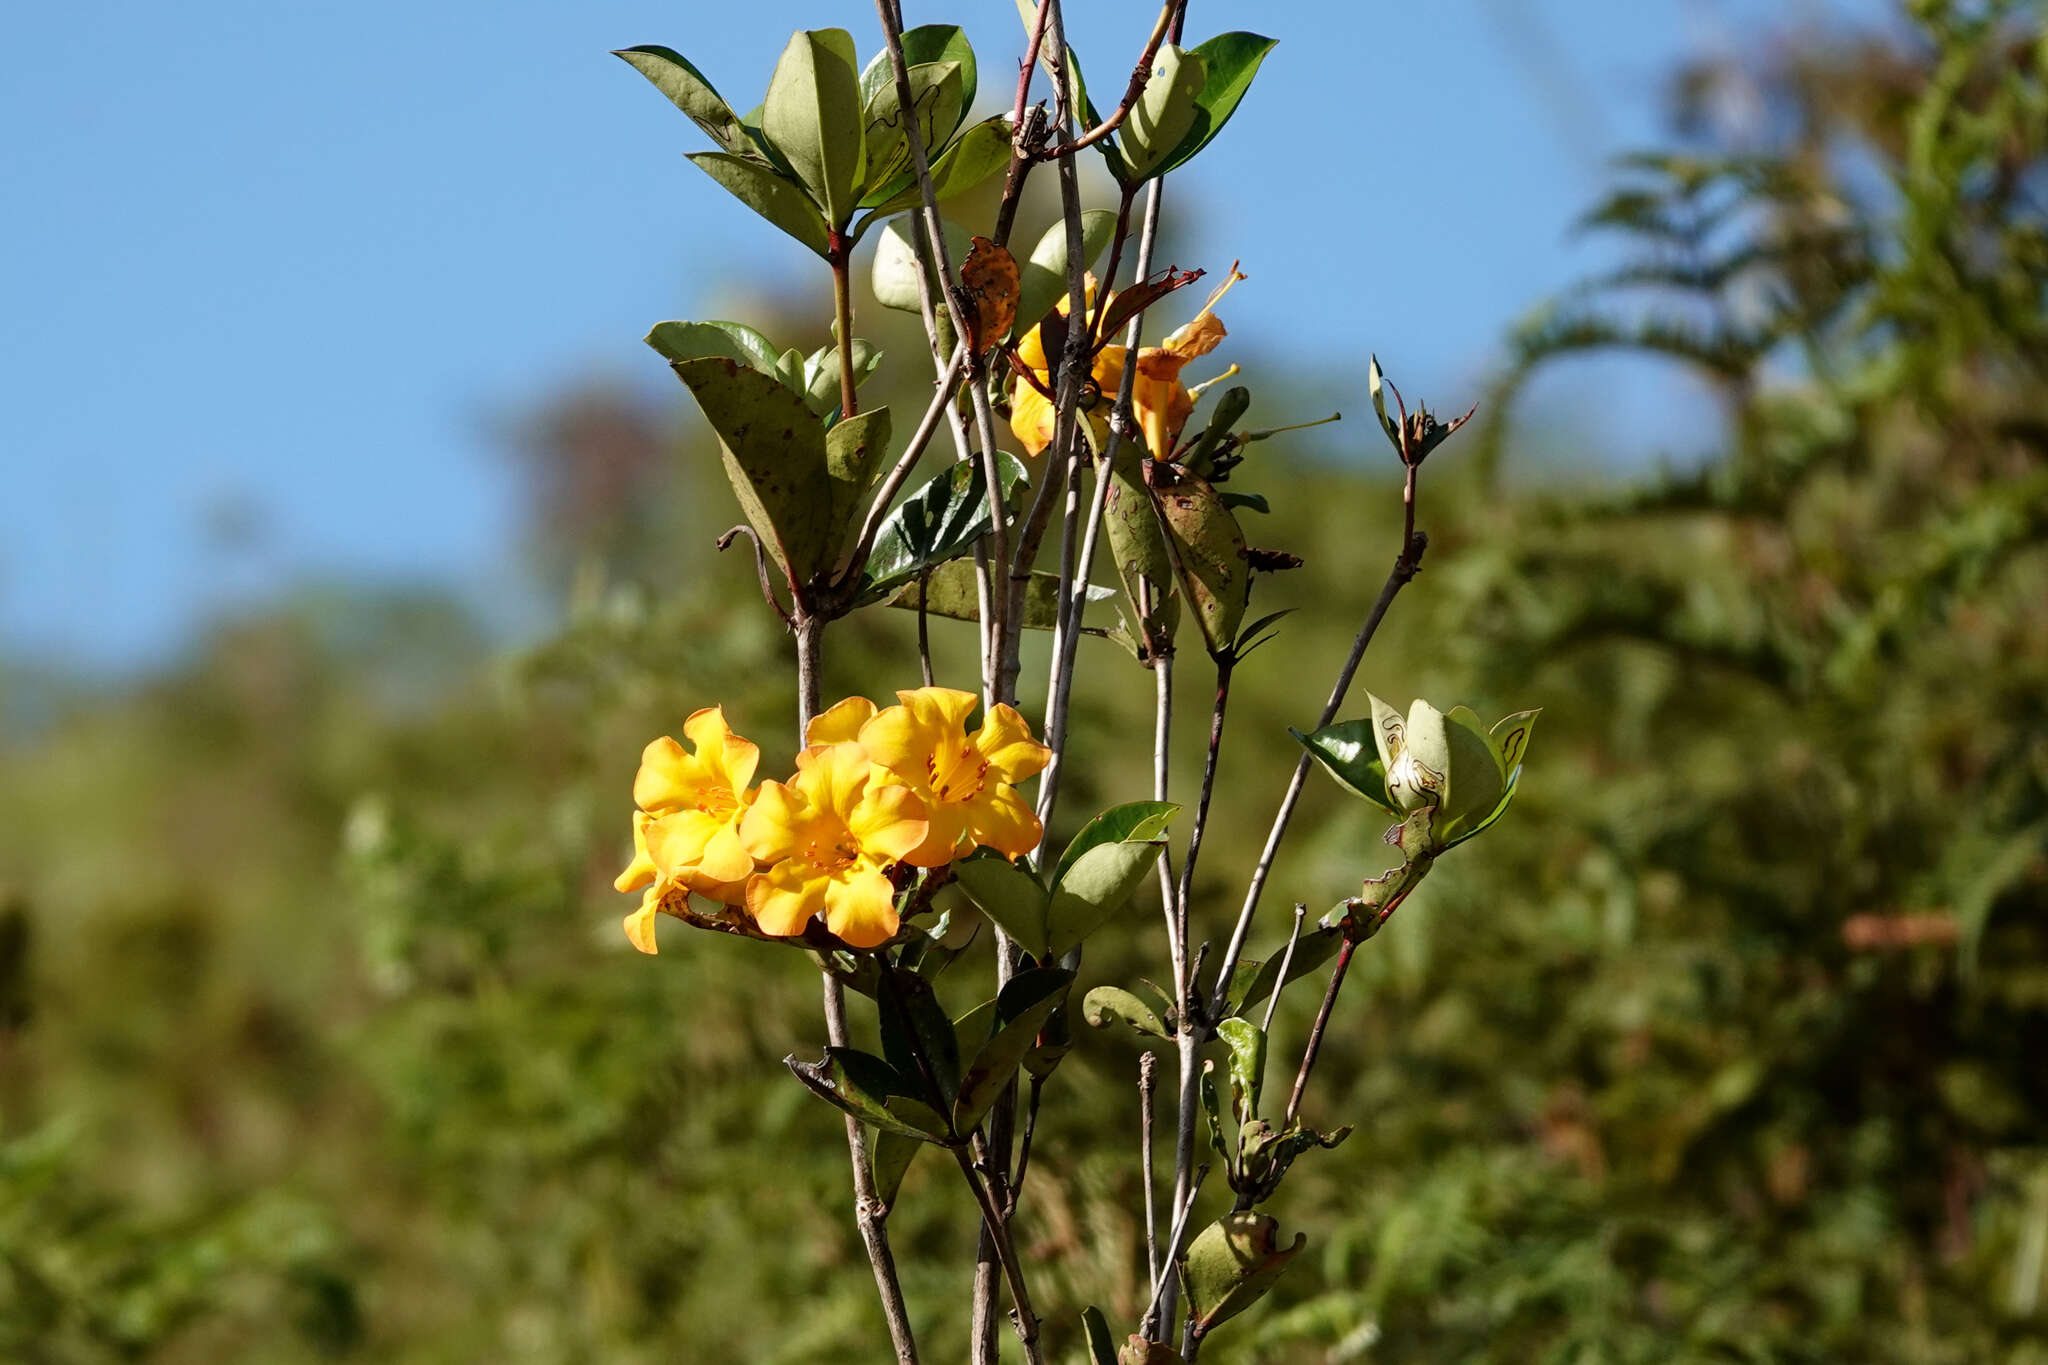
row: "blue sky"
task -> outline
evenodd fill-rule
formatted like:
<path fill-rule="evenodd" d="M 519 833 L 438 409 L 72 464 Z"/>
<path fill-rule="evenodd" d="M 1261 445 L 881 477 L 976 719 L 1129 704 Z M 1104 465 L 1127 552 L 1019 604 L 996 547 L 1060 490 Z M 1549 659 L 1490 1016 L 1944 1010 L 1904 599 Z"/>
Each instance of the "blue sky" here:
<path fill-rule="evenodd" d="M 488 601 L 508 575 L 514 491 L 491 424 L 582 377 L 647 382 L 651 360 L 637 340 L 655 319 L 705 315 L 735 272 L 786 285 L 808 261 L 680 159 L 703 139 L 608 49 L 648 41 L 682 48 L 741 108 L 755 102 L 792 28 L 850 26 L 864 56 L 876 43 L 870 6 L 826 0 L 374 3 L 77 3 L 14 7 L 0 25 L 15 60 L 0 87 L 0 177 L 9 207 L 0 217 L 0 658 L 122 669 L 169 658 L 212 613 L 310 577 L 427 578 Z M 1305 349 L 1332 370 L 1373 350 L 1444 406 L 1472 388 L 1516 314 L 1603 259 L 1568 226 L 1601 185 L 1604 158 L 1654 135 L 1661 80 L 1684 52 L 1727 49 L 1840 7 L 1743 0 L 1310 0 L 1227 7 L 1201 0 L 1191 9 L 1190 40 L 1224 27 L 1252 27 L 1282 40 L 1231 128 L 1173 191 L 1200 214 L 1189 265 L 1246 264 L 1228 316 L 1235 334 Z M 1010 0 L 907 1 L 909 22 L 971 18 L 985 97 L 1010 86 L 1020 41 Z M 1156 12 L 1143 0 L 1089 0 L 1072 34 L 1092 73 L 1123 70 Z M 254 550 L 230 556 L 215 543 L 222 519 L 253 519 L 264 531 Z"/>

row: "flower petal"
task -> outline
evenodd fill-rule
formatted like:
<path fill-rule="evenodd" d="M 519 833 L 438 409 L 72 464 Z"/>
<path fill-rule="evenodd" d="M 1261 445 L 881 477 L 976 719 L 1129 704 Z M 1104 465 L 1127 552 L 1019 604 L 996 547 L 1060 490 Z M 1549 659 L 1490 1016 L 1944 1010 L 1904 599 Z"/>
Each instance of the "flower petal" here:
<path fill-rule="evenodd" d="M 695 868 L 697 875 L 714 882 L 743 881 L 754 869 L 754 861 L 739 837 L 736 820 L 727 820 L 716 831 L 704 846 Z"/>
<path fill-rule="evenodd" d="M 903 861 L 919 867 L 940 867 L 955 861 L 961 854 L 960 842 L 966 831 L 966 808 L 964 803 L 927 801 L 925 805 L 927 818 L 927 832 L 922 842 L 902 856 Z"/>
<path fill-rule="evenodd" d="M 673 737 L 663 736 L 649 743 L 643 751 L 641 763 L 635 777 L 633 791 L 636 804 L 650 813 L 661 814 L 692 803 L 700 780 L 695 759 Z"/>
<path fill-rule="evenodd" d="M 721 707 L 710 707 L 695 712 L 685 721 L 684 732 L 694 747 L 701 779 L 705 786 L 722 787 L 733 794 L 742 791 L 751 783 L 759 757 L 759 746 L 734 734 L 727 724 Z"/>
<path fill-rule="evenodd" d="M 885 944 L 897 931 L 901 923 L 894 904 L 894 890 L 888 878 L 872 866 L 857 865 L 845 874 L 825 884 L 826 922 L 830 931 L 853 947 L 870 948 Z"/>
<path fill-rule="evenodd" d="M 1058 417 L 1053 402 L 1020 376 L 1012 388 L 1010 426 L 1013 434 L 1029 455 L 1038 455 L 1053 443 Z"/>
<path fill-rule="evenodd" d="M 1028 804 L 1012 789 L 1005 785 L 996 785 L 966 806 L 967 830 L 977 844 L 996 849 L 1011 858 L 1025 856 L 1037 847 L 1043 836 L 1043 824 Z"/>
<path fill-rule="evenodd" d="M 640 907 L 624 917 L 623 926 L 626 935 L 635 948 L 645 954 L 653 955 L 658 952 L 655 934 L 655 925 L 658 912 L 659 898 L 655 888 L 649 887 Z"/>
<path fill-rule="evenodd" d="M 862 798 L 847 814 L 847 828 L 859 843 L 863 853 L 882 861 L 897 861 L 924 843 L 929 832 L 926 803 L 915 793 L 900 785 L 888 784 L 866 788 Z"/>
<path fill-rule="evenodd" d="M 696 870 L 708 844 L 730 821 L 691 808 L 654 818 L 647 827 L 646 835 L 648 850 L 655 868 L 664 876 L 674 876 Z"/>
<path fill-rule="evenodd" d="M 848 697 L 812 719 L 804 732 L 806 747 L 833 745 L 856 740 L 862 727 L 877 711 L 876 704 L 865 697 Z"/>
<path fill-rule="evenodd" d="M 753 857 L 765 862 L 778 862 L 799 850 L 808 839 L 808 832 L 815 819 L 810 803 L 800 791 L 786 784 L 770 780 L 763 783 L 755 800 L 741 821 L 739 833 L 742 844 Z"/>
<path fill-rule="evenodd" d="M 643 811 L 634 811 L 633 818 L 634 853 L 631 861 L 615 880 L 615 888 L 621 892 L 631 892 L 653 881 L 656 875 L 656 868 L 647 848 L 646 829 L 652 817 Z"/>
<path fill-rule="evenodd" d="M 773 936 L 790 937 L 801 934 L 811 918 L 824 908 L 829 879 L 810 864 L 794 859 L 786 859 L 753 876 L 746 885 L 745 907 L 762 931 Z"/>
<path fill-rule="evenodd" d="M 1052 756 L 1049 748 L 1033 739 L 1028 722 L 1008 703 L 1000 703 L 989 711 L 972 741 L 987 763 L 990 776 L 1004 782 L 1015 783 L 1023 781 L 1043 770 Z"/>

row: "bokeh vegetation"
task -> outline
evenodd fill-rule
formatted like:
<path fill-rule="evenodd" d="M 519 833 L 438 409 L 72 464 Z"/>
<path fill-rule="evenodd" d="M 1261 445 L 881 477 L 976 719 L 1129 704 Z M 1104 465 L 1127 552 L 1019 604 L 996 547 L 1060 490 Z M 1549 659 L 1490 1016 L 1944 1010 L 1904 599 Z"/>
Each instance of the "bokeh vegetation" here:
<path fill-rule="evenodd" d="M 1539 312 L 1471 432 L 1431 463 L 1422 519 L 1432 546 L 1360 680 L 1377 692 L 1545 707 L 1542 759 L 1483 855 L 1449 860 L 1360 957 L 1310 1104 L 1362 1130 L 1301 1168 L 1289 1214 L 1312 1244 L 1255 1328 L 1214 1340 L 1212 1360 L 2048 1362 L 2048 70 L 2048 39 L 2031 7 L 1918 5 L 1911 41 L 1840 41 L 1681 80 L 1671 146 L 1631 163 L 1590 224 L 1631 241 L 1637 264 Z M 312 595 L 220 630 L 183 667 L 119 691 L 35 687 L 0 755 L 0 1356 L 10 1360 L 833 1361 L 881 1358 L 885 1341 L 849 1219 L 840 1123 L 782 1074 L 781 1056 L 814 1045 L 815 976 L 802 959 L 693 935 L 644 960 L 618 934 L 623 799 L 641 743 L 714 696 L 781 761 L 790 746 L 788 643 L 709 539 L 732 518 L 702 444 L 625 395 L 582 395 L 534 426 L 534 564 L 572 606 L 555 639 L 508 659 L 453 605 L 428 595 Z M 1391 553 L 1399 512 L 1377 433 L 1261 446 L 1275 510 L 1253 534 L 1308 558 L 1271 593 L 1307 606 L 1237 679 L 1238 735 L 1279 737 L 1309 715 Z M 1134 1152 L 1100 1146 L 1086 1115 L 1135 1109 L 1133 1043 L 1089 1033 L 1058 1074 L 1076 1102 L 1048 1107 L 1026 1213 L 1055 1352 L 1074 1353 L 1080 1302 L 1132 1318 L 1143 1304 Z M 1590 490 L 1527 474 L 1521 384 L 1577 352 L 1642 351 L 1699 376 L 1726 417 L 1723 449 L 1699 469 Z M 956 1190 L 918 1167 L 891 1222 L 931 1358 L 948 1359 L 974 1224 Z M 1221 931 L 1294 754 L 1246 739 L 1226 751 L 1198 906 Z M 1079 698 L 1074 811 L 1148 794 L 1149 678 Z M 1275 894 L 1328 905 L 1378 826 L 1318 783 L 1281 867 Z M 908 623 L 865 612 L 835 631 L 826 696 L 915 683 Z M 1083 976 L 1121 981 L 1143 955 L 1101 936 Z M 973 677 L 971 639 L 937 623 L 941 676 Z M 1739 89 L 1756 117 L 1739 140 L 1715 113 Z M 1294 999 L 1275 1026 L 1298 1041 L 1314 1001 Z"/>

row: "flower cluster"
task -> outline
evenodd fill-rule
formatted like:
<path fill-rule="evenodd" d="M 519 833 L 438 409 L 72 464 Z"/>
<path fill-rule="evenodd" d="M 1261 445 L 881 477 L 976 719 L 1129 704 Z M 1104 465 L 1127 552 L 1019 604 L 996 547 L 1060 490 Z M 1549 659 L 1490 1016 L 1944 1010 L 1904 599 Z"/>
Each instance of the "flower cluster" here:
<path fill-rule="evenodd" d="M 697 711 L 683 725 L 689 748 L 666 735 L 646 746 L 634 785 L 634 857 L 615 883 L 620 891 L 644 890 L 641 906 L 625 918 L 626 935 L 641 952 L 655 953 L 655 915 L 666 912 L 686 919 L 691 894 L 715 903 L 728 924 L 742 918 L 757 933 L 774 937 L 799 937 L 815 917 L 847 945 L 868 949 L 888 942 L 899 930 L 897 896 L 904 869 L 941 867 L 984 846 L 1013 859 L 1034 850 L 1043 834 L 1040 820 L 1014 788 L 1043 769 L 1051 756 L 1013 707 L 997 704 L 971 734 L 966 726 L 979 701 L 975 694 L 939 686 L 898 692 L 899 704 L 881 710 L 864 697 L 848 698 L 811 720 L 791 779 L 752 786 L 760 749 L 731 731 L 720 707 Z"/>

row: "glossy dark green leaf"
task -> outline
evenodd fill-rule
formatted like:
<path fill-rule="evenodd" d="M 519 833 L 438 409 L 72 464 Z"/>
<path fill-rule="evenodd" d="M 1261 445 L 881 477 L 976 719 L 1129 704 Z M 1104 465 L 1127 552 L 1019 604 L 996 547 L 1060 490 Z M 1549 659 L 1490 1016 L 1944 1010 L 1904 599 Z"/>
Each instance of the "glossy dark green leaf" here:
<path fill-rule="evenodd" d="M 1392 815 L 1398 814 L 1387 788 L 1387 769 L 1376 744 L 1376 726 L 1370 718 L 1336 723 L 1306 735 L 1290 728 L 1289 732 L 1340 785 Z"/>
<path fill-rule="evenodd" d="M 1276 40 L 1245 32 L 1229 32 L 1200 43 L 1192 52 L 1203 60 L 1204 82 L 1195 99 L 1196 113 L 1186 134 L 1156 171 L 1161 175 L 1178 168 L 1212 142 L 1233 115 L 1267 54 L 1277 45 Z"/>
<path fill-rule="evenodd" d="M 741 124 L 740 119 L 699 70 L 679 53 L 660 45 L 643 45 L 617 51 L 613 53 L 635 68 L 694 122 L 726 153 L 761 160 L 761 150 Z"/>
<path fill-rule="evenodd" d="M 1212 460 L 1235 425 L 1244 417 L 1250 406 L 1251 392 L 1246 386 L 1231 386 L 1223 391 L 1216 401 L 1202 435 L 1189 450 L 1183 461 L 1184 465 L 1199 477 L 1210 478 L 1212 471 Z M 1253 495 L 1223 493 L 1226 503 L 1233 497 L 1247 498 Z M 1262 504 L 1257 510 L 1269 510 Z"/>
<path fill-rule="evenodd" d="M 1266 1294 L 1306 1243 L 1305 1234 L 1298 1234 L 1290 1247 L 1279 1247 L 1277 1221 L 1266 1215 L 1238 1211 L 1207 1227 L 1189 1245 L 1182 1269 L 1190 1310 L 1205 1332 L 1242 1312 Z"/>
<path fill-rule="evenodd" d="M 908 497 L 881 524 L 865 569 L 869 581 L 863 592 L 864 600 L 876 600 L 926 569 L 970 552 L 976 539 L 988 532 L 992 523 L 983 468 L 979 460 L 955 462 Z M 997 456 L 1006 504 L 1029 476 L 1021 461 L 1003 451 Z"/>
<path fill-rule="evenodd" d="M 764 374 L 776 376 L 779 352 L 764 334 L 744 324 L 727 321 L 665 321 L 654 325 L 643 341 L 672 363 L 720 356 L 739 361 Z"/>
<path fill-rule="evenodd" d="M 1047 956 L 1045 943 L 1047 895 L 1044 889 L 1026 869 L 998 855 L 983 852 L 953 865 L 957 882 L 973 902 L 1009 935 L 1037 958 Z"/>
<path fill-rule="evenodd" d="M 1266 497 L 1262 495 L 1219 490 L 1218 496 L 1225 507 L 1233 509 L 1246 509 L 1265 514 L 1270 514 L 1270 505 Z"/>
<path fill-rule="evenodd" d="M 828 566 L 836 552 L 842 526 L 834 520 L 835 494 L 827 468 L 826 433 L 795 392 L 778 380 L 726 357 L 710 357 L 671 364 L 692 392 L 723 445 L 726 470 L 743 510 L 772 558 L 797 582 L 804 582 Z"/>
<path fill-rule="evenodd" d="M 844 226 L 853 215 L 866 158 L 860 87 L 852 37 L 841 29 L 826 29 L 794 33 L 777 66 L 763 106 L 762 127 L 768 139 L 785 159 L 831 226 Z"/>
<path fill-rule="evenodd" d="M 822 257 L 828 254 L 827 226 L 819 210 L 798 185 L 762 163 L 725 153 L 694 153 L 687 158 L 754 211 Z"/>
<path fill-rule="evenodd" d="M 996 1000 L 992 998 L 981 1003 L 957 1019 L 954 1024 L 958 1055 L 964 1059 L 972 1059 L 993 1036 L 996 1020 Z"/>
<path fill-rule="evenodd" d="M 964 1067 L 953 1119 L 956 1131 L 970 1134 L 1016 1073 L 1048 1018 L 1065 1000 L 1074 975 L 1060 968 L 1040 967 L 1017 974 L 999 993 L 995 1005 L 996 1028 L 992 1037 Z"/>
<path fill-rule="evenodd" d="M 910 1087 L 883 1058 L 848 1048 L 828 1047 L 819 1063 L 801 1063 L 793 1055 L 784 1062 L 804 1085 L 832 1105 L 879 1129 L 927 1141 L 950 1141 L 944 1120 L 912 1096 Z"/>
<path fill-rule="evenodd" d="M 885 1206 L 894 1202 L 909 1167 L 916 1156 L 927 1144 L 922 1140 L 890 1131 L 882 1131 L 873 1135 L 870 1143 L 869 1158 L 878 1196 Z"/>
<path fill-rule="evenodd" d="M 1091 1365 L 1118 1365 L 1115 1344 L 1105 1317 L 1099 1309 L 1091 1306 L 1084 1309 L 1081 1315 L 1090 1356 Z"/>
<path fill-rule="evenodd" d="M 1091 989 L 1084 998 L 1083 1018 L 1091 1027 L 1105 1028 L 1118 1021 L 1144 1035 L 1161 1038 L 1168 1037 L 1165 1021 L 1151 1006 L 1134 993 L 1118 987 L 1105 985 Z"/>
<path fill-rule="evenodd" d="M 1057 886 L 1077 859 L 1097 846 L 1134 840 L 1147 841 L 1162 838 L 1172 818 L 1183 808 L 1174 802 L 1137 801 L 1118 805 L 1105 810 L 1088 821 L 1069 843 L 1055 865 L 1052 882 Z"/>
<path fill-rule="evenodd" d="M 924 1081 L 927 1067 L 940 1096 L 948 1107 L 957 1095 L 960 1081 L 960 1060 L 953 1023 L 938 1003 L 930 982 L 911 968 L 887 967 L 884 985 L 877 995 L 884 1056 L 906 1085 Z"/>

